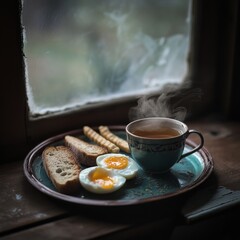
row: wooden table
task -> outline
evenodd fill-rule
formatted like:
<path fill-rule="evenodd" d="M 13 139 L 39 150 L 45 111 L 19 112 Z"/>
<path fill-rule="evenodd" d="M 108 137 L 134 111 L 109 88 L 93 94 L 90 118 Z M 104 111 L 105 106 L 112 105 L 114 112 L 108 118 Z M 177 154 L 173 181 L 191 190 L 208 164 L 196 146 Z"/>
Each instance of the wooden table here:
<path fill-rule="evenodd" d="M 214 165 L 214 170 L 208 179 L 198 187 L 180 196 L 149 204 L 137 206 L 113 207 L 83 206 L 66 203 L 52 198 L 40 192 L 29 183 L 23 173 L 23 158 L 0 165 L 0 179 L 1 186 L 0 199 L 0 235 L 1 239 L 93 239 L 155 239 L 153 235 L 162 236 L 158 239 L 191 239 L 193 233 L 195 240 L 207 236 L 219 234 L 220 239 L 231 239 L 237 228 L 233 220 L 236 215 L 239 219 L 240 207 L 240 123 L 227 121 L 208 120 L 188 121 L 189 128 L 199 129 L 205 136 L 205 146 L 213 157 Z"/>

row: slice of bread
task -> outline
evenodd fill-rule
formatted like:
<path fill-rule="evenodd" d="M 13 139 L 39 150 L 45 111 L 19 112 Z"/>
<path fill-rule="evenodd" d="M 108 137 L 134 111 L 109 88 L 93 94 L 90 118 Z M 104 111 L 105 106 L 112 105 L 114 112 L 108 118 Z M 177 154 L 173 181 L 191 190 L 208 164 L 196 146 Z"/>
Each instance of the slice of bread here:
<path fill-rule="evenodd" d="M 43 164 L 45 170 L 48 176 L 58 191 L 65 194 L 71 194 L 75 192 L 80 189 L 80 185 L 79 176 L 81 169 L 74 154 L 70 149 L 65 146 L 50 146 L 45 148 L 42 154 Z"/>
<path fill-rule="evenodd" d="M 108 150 L 105 148 L 101 146 L 89 143 L 82 140 L 76 137 L 71 136 L 67 135 L 64 140 L 65 140 L 65 145 L 69 147 L 74 153 L 77 157 L 78 160 L 80 164 L 82 164 L 86 166 L 96 166 L 96 158 L 100 155 L 108 153 Z"/>

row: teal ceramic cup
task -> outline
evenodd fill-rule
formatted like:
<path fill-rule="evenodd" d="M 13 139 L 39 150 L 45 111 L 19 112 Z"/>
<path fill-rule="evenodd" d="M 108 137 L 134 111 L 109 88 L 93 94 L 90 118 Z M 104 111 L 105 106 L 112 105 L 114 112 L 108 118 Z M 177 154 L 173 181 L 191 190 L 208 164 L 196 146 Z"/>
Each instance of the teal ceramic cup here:
<path fill-rule="evenodd" d="M 204 144 L 204 140 L 203 136 L 199 131 L 191 129 L 189 130 L 187 125 L 180 121 L 173 119 L 169 118 L 157 117 L 150 117 L 136 120 L 129 123 L 126 127 L 126 131 L 127 139 L 132 157 L 144 170 L 154 172 L 164 172 L 168 171 L 171 167 L 182 159 L 195 152 L 202 148 Z M 200 139 L 200 143 L 194 148 L 183 154 L 184 149 L 186 140 L 190 134 L 197 134 Z"/>

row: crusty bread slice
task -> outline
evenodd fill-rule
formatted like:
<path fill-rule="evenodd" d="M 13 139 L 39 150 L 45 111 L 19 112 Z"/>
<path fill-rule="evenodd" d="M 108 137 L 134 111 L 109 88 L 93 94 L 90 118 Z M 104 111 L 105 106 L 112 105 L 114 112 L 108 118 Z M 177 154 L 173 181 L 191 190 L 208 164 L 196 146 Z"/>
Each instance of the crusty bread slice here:
<path fill-rule="evenodd" d="M 58 191 L 65 194 L 71 194 L 76 192 L 80 187 L 79 175 L 81 170 L 81 168 L 77 162 L 77 160 L 74 154 L 70 149 L 65 146 L 49 146 L 44 149 L 42 154 L 43 164 L 45 170 L 48 176 Z"/>
<path fill-rule="evenodd" d="M 96 166 L 96 158 L 100 155 L 108 153 L 107 149 L 101 146 L 93 144 L 86 142 L 79 138 L 72 136 L 66 135 L 65 138 L 65 145 L 69 147 L 74 153 L 77 157 L 78 160 L 80 164 L 82 164 L 86 166 Z"/>

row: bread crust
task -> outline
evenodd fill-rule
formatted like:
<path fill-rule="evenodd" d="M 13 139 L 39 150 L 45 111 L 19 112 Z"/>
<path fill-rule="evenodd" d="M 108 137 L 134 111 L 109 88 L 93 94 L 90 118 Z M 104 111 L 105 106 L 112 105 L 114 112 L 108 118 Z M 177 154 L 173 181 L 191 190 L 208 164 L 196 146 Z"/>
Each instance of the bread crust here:
<path fill-rule="evenodd" d="M 64 146 L 49 146 L 44 149 L 42 154 L 43 164 L 45 170 L 48 176 L 55 187 L 59 192 L 66 194 L 73 194 L 77 192 L 80 188 L 79 175 L 81 171 L 81 167 L 79 165 L 75 156 L 72 151 L 68 148 Z"/>
<path fill-rule="evenodd" d="M 84 165 L 87 166 L 96 166 L 96 158 L 100 155 L 108 153 L 107 149 L 101 146 L 96 145 L 94 144 L 88 143 L 79 138 L 73 136 L 67 135 L 64 137 L 65 145 L 69 147 L 74 153 L 76 156 L 79 163 Z"/>

